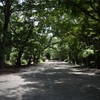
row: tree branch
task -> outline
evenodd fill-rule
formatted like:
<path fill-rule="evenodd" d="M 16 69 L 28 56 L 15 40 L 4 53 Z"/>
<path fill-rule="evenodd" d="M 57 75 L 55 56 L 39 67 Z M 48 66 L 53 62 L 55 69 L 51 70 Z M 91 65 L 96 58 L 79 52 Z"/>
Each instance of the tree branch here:
<path fill-rule="evenodd" d="M 83 8 L 73 1 L 71 0 L 72 1 L 67 1 L 69 2 L 70 2 L 71 5 L 76 7 L 85 14 L 87 15 L 94 20 L 100 22 L 100 19 L 97 18 L 90 14 L 90 12 L 84 8 Z M 66 5 L 67 3 L 66 1 Z"/>

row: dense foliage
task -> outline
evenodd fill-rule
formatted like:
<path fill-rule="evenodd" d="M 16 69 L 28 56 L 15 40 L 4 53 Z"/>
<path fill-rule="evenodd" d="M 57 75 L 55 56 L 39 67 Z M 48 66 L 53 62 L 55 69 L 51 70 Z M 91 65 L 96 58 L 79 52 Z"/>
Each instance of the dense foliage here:
<path fill-rule="evenodd" d="M 19 66 L 23 64 L 27 64 L 29 65 L 33 63 L 37 63 L 42 60 L 44 61 L 46 57 L 49 59 L 53 59 L 65 61 L 76 64 L 83 64 L 89 66 L 94 66 L 99 68 L 100 64 L 99 60 L 100 56 L 100 5 L 100 1 L 98 0 L 0 0 L 0 67 L 2 67 L 6 64 L 9 64 Z"/>

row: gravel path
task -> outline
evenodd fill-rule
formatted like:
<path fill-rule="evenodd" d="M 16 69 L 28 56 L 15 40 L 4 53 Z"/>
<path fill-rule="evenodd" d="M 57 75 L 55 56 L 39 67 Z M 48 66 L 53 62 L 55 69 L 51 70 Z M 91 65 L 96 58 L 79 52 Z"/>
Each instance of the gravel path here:
<path fill-rule="evenodd" d="M 77 68 L 75 66 L 69 65 L 63 62 L 46 62 L 46 63 L 36 66 L 31 67 L 26 69 L 22 69 L 19 73 L 16 73 L 4 75 L 0 75 L 0 100 L 100 100 L 100 76 L 99 74 L 95 74 L 93 70 Z"/>

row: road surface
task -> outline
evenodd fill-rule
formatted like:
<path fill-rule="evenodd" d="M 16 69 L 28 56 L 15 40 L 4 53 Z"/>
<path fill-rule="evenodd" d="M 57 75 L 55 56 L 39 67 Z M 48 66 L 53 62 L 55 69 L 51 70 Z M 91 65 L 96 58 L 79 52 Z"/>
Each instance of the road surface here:
<path fill-rule="evenodd" d="M 45 63 L 37 66 L 33 66 L 29 68 L 23 69 L 20 72 L 16 73 L 8 74 L 4 75 L 0 75 L 0 100 L 100 100 L 100 75 L 98 74 L 94 74 L 94 72 L 87 69 L 85 69 L 77 68 L 72 65 L 67 65 L 66 63 L 62 62 L 47 62 Z"/>

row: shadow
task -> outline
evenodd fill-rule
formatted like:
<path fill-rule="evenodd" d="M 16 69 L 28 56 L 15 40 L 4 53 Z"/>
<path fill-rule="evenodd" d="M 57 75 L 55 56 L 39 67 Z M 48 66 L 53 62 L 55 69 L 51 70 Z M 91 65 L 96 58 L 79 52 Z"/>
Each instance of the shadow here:
<path fill-rule="evenodd" d="M 32 84 L 28 84 L 23 86 L 23 88 L 28 88 L 32 89 L 30 91 L 26 93 L 22 96 L 23 100 L 100 100 L 100 79 L 99 81 L 100 76 L 93 76 L 78 74 L 72 73 L 70 72 L 74 72 L 69 68 L 65 69 L 61 69 L 49 68 L 48 69 L 36 73 L 26 74 L 24 76 L 24 73 L 21 77 L 25 79 L 25 81 L 29 81 L 34 83 Z"/>
<path fill-rule="evenodd" d="M 0 100 L 18 100 L 13 97 L 10 97 L 0 96 Z"/>
<path fill-rule="evenodd" d="M 36 100 L 100 100 L 100 76 L 96 75 L 91 75 L 85 74 L 80 70 L 73 70 L 72 66 L 67 65 L 63 63 L 59 63 L 55 62 L 56 63 L 51 63 L 45 64 L 38 66 L 35 68 L 32 67 L 32 68 L 25 70 L 27 71 L 23 71 L 17 75 L 23 79 L 26 84 L 22 84 L 16 88 L 8 89 L 7 90 L 5 94 L 6 94 L 10 93 L 11 97 L 7 97 L 7 95 L 4 98 L 3 94 L 0 98 L 0 100 Z M 76 72 L 83 73 L 81 74 L 77 74 Z M 14 94 L 16 95 L 13 95 Z"/>

